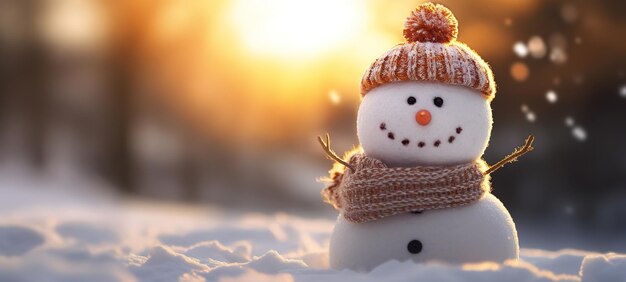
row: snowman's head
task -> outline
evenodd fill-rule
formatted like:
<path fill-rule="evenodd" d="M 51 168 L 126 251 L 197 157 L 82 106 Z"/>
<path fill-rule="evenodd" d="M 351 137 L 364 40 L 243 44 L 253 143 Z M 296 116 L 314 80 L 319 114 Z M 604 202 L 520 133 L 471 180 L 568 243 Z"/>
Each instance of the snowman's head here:
<path fill-rule="evenodd" d="M 364 96 L 358 112 L 357 131 L 360 143 L 366 155 L 379 159 L 388 165 L 404 167 L 420 165 L 444 165 L 466 163 L 480 158 L 487 146 L 491 130 L 492 120 L 490 102 L 478 91 L 467 87 L 434 82 L 412 81 L 403 81 L 384 84 L 373 89 Z"/>
<path fill-rule="evenodd" d="M 391 166 L 444 165 L 470 162 L 481 157 L 489 139 L 492 121 L 490 103 L 495 94 L 495 84 L 490 66 L 472 49 L 456 40 L 458 33 L 457 21 L 450 10 L 439 4 L 425 3 L 417 7 L 406 20 L 403 32 L 407 42 L 393 47 L 375 60 L 365 72 L 361 81 L 361 91 L 363 98 L 358 114 L 357 131 L 361 145 L 367 155 L 379 159 Z"/>

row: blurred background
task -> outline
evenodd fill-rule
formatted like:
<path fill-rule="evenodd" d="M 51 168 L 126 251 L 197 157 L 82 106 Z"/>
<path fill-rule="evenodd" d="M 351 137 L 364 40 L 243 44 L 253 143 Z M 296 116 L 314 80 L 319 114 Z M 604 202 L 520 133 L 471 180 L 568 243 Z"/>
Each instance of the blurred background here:
<path fill-rule="evenodd" d="M 335 151 L 342 152 L 357 144 L 355 121 L 360 98 L 359 87 L 361 74 L 376 57 L 401 41 L 404 18 L 422 1 L 344 0 L 144 0 L 122 1 L 90 0 L 0 0 L 0 170 L 30 176 L 85 180 L 79 183 L 102 183 L 72 188 L 86 191 L 105 190 L 124 199 L 181 202 L 190 205 L 208 205 L 240 211 L 287 212 L 308 217 L 335 217 L 336 211 L 322 202 L 319 193 L 323 185 L 315 181 L 332 166 L 314 138 L 329 131 Z M 523 247 L 541 246 L 591 248 L 601 251 L 626 251 L 626 22 L 624 1 L 452 0 L 439 2 L 449 7 L 459 20 L 459 40 L 474 48 L 492 66 L 499 87 L 493 106 L 495 125 L 485 160 L 494 164 L 531 134 L 536 135 L 535 151 L 493 175 L 493 193 L 503 201 L 517 222 Z M 20 186 L 2 193 L 19 193 Z"/>

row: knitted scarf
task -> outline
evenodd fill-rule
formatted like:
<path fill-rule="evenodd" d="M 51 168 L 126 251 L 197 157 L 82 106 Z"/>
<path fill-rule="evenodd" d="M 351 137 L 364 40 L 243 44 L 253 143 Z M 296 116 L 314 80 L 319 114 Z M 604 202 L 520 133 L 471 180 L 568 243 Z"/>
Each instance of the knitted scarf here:
<path fill-rule="evenodd" d="M 449 166 L 423 166 L 404 168 L 389 168 L 379 160 L 360 154 L 351 155 L 349 163 L 353 169 L 346 168 L 342 171 L 331 171 L 330 183 L 322 192 L 324 199 L 338 209 L 348 221 L 360 223 L 378 219 L 397 214 L 462 206 L 478 200 L 490 190 L 489 177 L 483 174 L 487 167 L 486 163 L 482 159 L 471 163 Z"/>

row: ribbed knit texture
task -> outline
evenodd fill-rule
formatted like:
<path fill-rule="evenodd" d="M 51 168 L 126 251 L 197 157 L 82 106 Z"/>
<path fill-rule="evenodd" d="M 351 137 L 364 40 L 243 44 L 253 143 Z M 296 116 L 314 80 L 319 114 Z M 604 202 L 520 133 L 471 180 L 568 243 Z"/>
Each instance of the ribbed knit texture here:
<path fill-rule="evenodd" d="M 339 210 L 348 221 L 359 223 L 370 221 L 402 213 L 456 207 L 468 204 L 478 200 L 490 190 L 489 177 L 482 174 L 487 166 L 485 162 L 481 160 L 472 163 L 450 166 L 424 166 L 405 168 L 389 168 L 379 160 L 367 157 L 363 154 L 356 154 L 351 157 L 349 163 L 355 170 L 346 169 L 343 173 L 332 173 L 332 183 L 324 189 L 323 194 L 325 200 Z"/>
<path fill-rule="evenodd" d="M 361 94 L 365 95 L 370 90 L 385 83 L 403 81 L 423 81 L 438 82 L 455 85 L 465 86 L 480 91 L 489 102 L 495 96 L 495 84 L 491 68 L 479 55 L 466 45 L 456 41 L 457 31 L 457 21 L 449 10 L 443 6 L 438 4 L 427 3 L 419 6 L 407 19 L 403 33 L 407 39 L 407 43 L 397 45 L 374 61 L 364 74 L 361 81 Z"/>

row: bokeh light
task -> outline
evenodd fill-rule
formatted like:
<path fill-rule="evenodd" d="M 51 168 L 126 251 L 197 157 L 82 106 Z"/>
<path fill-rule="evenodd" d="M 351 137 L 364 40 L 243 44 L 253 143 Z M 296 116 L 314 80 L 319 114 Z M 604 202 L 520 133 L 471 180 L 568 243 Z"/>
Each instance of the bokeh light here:
<path fill-rule="evenodd" d="M 546 44 L 540 36 L 534 36 L 529 39 L 528 44 L 527 44 L 530 55 L 535 58 L 541 58 L 545 56 L 547 52 Z"/>
<path fill-rule="evenodd" d="M 521 58 L 525 58 L 528 54 L 529 52 L 527 47 L 524 42 L 519 41 L 515 43 L 513 47 L 513 50 L 518 57 Z"/>
<path fill-rule="evenodd" d="M 331 90 L 330 92 L 329 90 L 329 98 L 332 104 L 334 105 L 338 105 L 340 104 L 342 99 L 341 98 L 340 94 L 335 90 Z"/>
<path fill-rule="evenodd" d="M 556 92 L 552 90 L 549 90 L 546 94 L 546 99 L 548 102 L 553 104 L 557 102 L 558 100 L 558 96 Z"/>
<path fill-rule="evenodd" d="M 527 65 L 521 62 L 516 62 L 511 65 L 510 69 L 510 73 L 513 78 L 517 81 L 521 82 L 526 80 L 530 74 L 529 67 L 528 69 Z"/>

